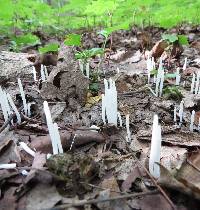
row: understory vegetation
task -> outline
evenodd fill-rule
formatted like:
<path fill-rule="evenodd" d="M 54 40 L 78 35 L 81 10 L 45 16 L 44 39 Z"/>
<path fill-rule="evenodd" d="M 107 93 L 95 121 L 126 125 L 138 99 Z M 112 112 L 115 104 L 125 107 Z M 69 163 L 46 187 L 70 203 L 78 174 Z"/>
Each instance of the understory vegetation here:
<path fill-rule="evenodd" d="M 70 29 L 91 28 L 100 27 L 112 30 L 123 29 L 128 29 L 132 25 L 147 26 L 151 25 L 160 26 L 166 28 L 172 27 L 184 23 L 198 24 L 200 20 L 200 1 L 196 0 L 186 0 L 182 1 L 176 0 L 167 0 L 169 1 L 161 0 L 139 0 L 135 1 L 131 0 L 98 0 L 94 1 L 90 0 L 74 0 L 70 1 L 56 0 L 5 0 L 0 0 L 0 6 L 1 10 L 0 15 L 0 31 L 1 37 L 17 35 L 23 31 L 27 33 L 37 30 L 42 30 L 49 33 L 54 33 L 58 34 L 64 32 L 72 30 Z"/>

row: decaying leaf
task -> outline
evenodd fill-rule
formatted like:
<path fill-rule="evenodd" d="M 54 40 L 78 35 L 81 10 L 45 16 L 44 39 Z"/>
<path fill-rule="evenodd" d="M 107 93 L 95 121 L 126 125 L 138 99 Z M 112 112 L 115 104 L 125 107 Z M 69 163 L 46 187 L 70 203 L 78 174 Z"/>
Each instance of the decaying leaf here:
<path fill-rule="evenodd" d="M 161 57 L 161 56 L 165 50 L 166 47 L 168 47 L 168 45 L 167 41 L 163 40 L 161 40 L 157 42 L 154 46 L 151 51 L 152 57 L 154 57 L 156 59 L 160 57 Z"/>

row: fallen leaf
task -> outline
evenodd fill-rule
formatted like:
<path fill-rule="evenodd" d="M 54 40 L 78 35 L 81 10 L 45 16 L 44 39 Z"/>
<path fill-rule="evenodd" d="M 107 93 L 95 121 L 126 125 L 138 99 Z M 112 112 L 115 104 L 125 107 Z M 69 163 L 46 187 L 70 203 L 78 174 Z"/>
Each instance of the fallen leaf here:
<path fill-rule="evenodd" d="M 101 100 L 101 96 L 99 95 L 97 96 L 93 96 L 95 97 L 91 96 L 87 97 L 87 98 L 86 102 L 85 107 L 89 108 L 96 104 Z"/>
<path fill-rule="evenodd" d="M 161 56 L 165 50 L 166 47 L 168 47 L 168 43 L 164 40 L 161 40 L 157 42 L 153 47 L 151 51 L 152 57 L 154 57 L 156 59 L 160 57 L 161 57 Z"/>
<path fill-rule="evenodd" d="M 188 187 L 196 194 L 198 194 L 198 195 L 200 199 L 200 152 L 198 149 L 198 151 L 190 153 L 188 155 L 187 161 L 185 161 L 182 165 L 180 169 L 176 175 L 177 180 L 178 180 Z"/>
<path fill-rule="evenodd" d="M 173 209 L 167 200 L 160 194 L 155 194 L 157 195 L 153 194 L 155 195 L 147 195 L 142 197 L 139 201 L 139 205 L 142 210 L 162 210 L 160 209 L 167 210 L 173 210 Z"/>
<path fill-rule="evenodd" d="M 16 192 L 17 187 L 10 187 L 9 190 L 6 191 L 3 197 L 4 198 L 0 200 L 0 206 L 1 210 L 16 210 L 17 206 L 16 201 L 16 197 L 14 196 L 15 190 Z"/>
<path fill-rule="evenodd" d="M 103 181 L 100 186 L 103 188 L 108 189 L 112 190 L 111 191 L 110 194 L 111 196 L 115 196 L 119 194 L 120 193 L 116 193 L 121 191 L 120 190 L 116 179 L 111 173 L 109 177 L 105 177 Z"/>
<path fill-rule="evenodd" d="M 132 185 L 138 177 L 141 178 L 141 174 L 139 169 L 138 166 L 134 167 L 133 169 L 126 179 L 122 184 L 122 191 L 129 191 L 132 186 Z"/>
<path fill-rule="evenodd" d="M 41 184 L 37 184 L 26 196 L 27 196 L 27 202 L 26 200 L 27 205 L 26 206 L 26 210 L 37 210 L 53 208 L 62 198 L 57 191 L 55 186 Z"/>

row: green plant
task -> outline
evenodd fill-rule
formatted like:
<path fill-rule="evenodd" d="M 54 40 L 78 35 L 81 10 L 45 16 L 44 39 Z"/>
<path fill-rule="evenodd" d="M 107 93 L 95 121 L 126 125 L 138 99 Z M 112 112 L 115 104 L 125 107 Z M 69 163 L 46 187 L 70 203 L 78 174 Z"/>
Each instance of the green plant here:
<path fill-rule="evenodd" d="M 41 44 L 40 40 L 37 36 L 33 35 L 30 32 L 29 34 L 21 35 L 22 36 L 12 37 L 11 40 L 10 45 L 10 49 L 17 52 L 20 51 L 21 48 L 28 45 L 34 46 L 38 44 Z"/>
<path fill-rule="evenodd" d="M 75 54 L 75 58 L 77 59 L 81 59 L 84 63 L 88 62 L 89 58 L 94 57 L 92 56 L 100 55 L 104 53 L 104 50 L 101 48 L 90 48 L 92 49 L 80 51 L 76 53 Z"/>
<path fill-rule="evenodd" d="M 178 87 L 176 86 L 167 86 L 167 87 L 163 89 L 163 93 L 165 98 L 167 99 L 171 99 L 175 100 L 180 101 L 182 100 L 183 96 L 180 91 Z"/>
<path fill-rule="evenodd" d="M 167 34 L 162 34 L 162 39 L 166 41 L 170 44 L 172 44 L 176 42 L 176 41 L 181 45 L 187 45 L 189 44 L 188 41 L 187 37 L 184 35 Z"/>
<path fill-rule="evenodd" d="M 48 44 L 43 47 L 41 47 L 39 48 L 39 52 L 45 54 L 43 53 L 54 52 L 58 52 L 59 48 L 59 45 L 56 43 L 51 43 L 49 44 Z"/>
<path fill-rule="evenodd" d="M 43 30 L 50 34 L 52 33 L 56 34 L 66 32 L 66 30 L 77 29 L 85 27 L 93 27 L 98 28 L 98 27 L 115 30 L 122 29 L 128 29 L 131 24 L 148 26 L 150 24 L 167 28 L 175 26 L 183 22 L 195 24 L 199 24 L 200 20 L 199 9 L 200 11 L 200 1 L 178 0 L 159 1 L 151 0 L 136 1 L 130 0 L 92 0 L 69 0 L 65 1 L 61 0 L 42 1 L 38 0 L 5 0 L 7 1 L 0 0 L 0 6 L 1 10 L 0 17 L 0 33 L 10 37 L 11 35 L 16 34 L 19 29 L 25 33 L 37 30 Z M 186 7 L 189 9 L 185 12 Z"/>
<path fill-rule="evenodd" d="M 67 35 L 65 40 L 64 43 L 65 45 L 70 46 L 81 46 L 81 35 L 77 34 L 70 34 L 68 35 Z"/>

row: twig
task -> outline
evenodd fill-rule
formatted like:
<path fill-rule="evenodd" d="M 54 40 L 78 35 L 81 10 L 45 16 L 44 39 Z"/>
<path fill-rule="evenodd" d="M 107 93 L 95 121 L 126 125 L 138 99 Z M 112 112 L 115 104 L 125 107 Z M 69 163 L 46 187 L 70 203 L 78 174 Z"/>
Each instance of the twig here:
<path fill-rule="evenodd" d="M 197 170 L 199 173 L 200 171 L 200 169 L 191 162 L 190 160 L 186 159 L 187 163 Z"/>
<path fill-rule="evenodd" d="M 12 113 L 2 126 L 0 129 L 0 133 L 5 129 L 16 115 L 16 113 Z M 22 111 L 23 107 L 22 105 L 18 110 L 20 113 Z"/>
<path fill-rule="evenodd" d="M 156 194 L 158 193 L 158 190 L 153 190 L 155 191 L 150 191 L 146 192 L 136 193 L 124 195 L 114 197 L 103 199 L 94 199 L 88 200 L 76 201 L 72 203 L 66 204 L 61 205 L 53 208 L 47 209 L 42 209 L 45 210 L 59 210 L 68 208 L 72 207 L 76 207 L 83 206 L 87 204 L 93 204 L 100 203 L 104 202 L 117 200 L 120 199 L 130 198 L 142 196 Z"/>
<path fill-rule="evenodd" d="M 81 184 L 85 184 L 91 187 L 96 188 L 102 190 L 109 190 L 111 192 L 122 194 L 129 194 L 126 192 L 124 192 L 113 190 L 106 188 L 101 187 L 91 184 L 84 182 L 80 182 Z"/>
<path fill-rule="evenodd" d="M 46 126 L 46 124 L 42 122 L 35 119 L 31 119 L 33 118 L 28 117 L 22 113 L 21 114 L 24 120 L 32 123 L 41 124 L 45 124 Z"/>
<path fill-rule="evenodd" d="M 139 160 L 137 161 L 139 164 L 145 171 L 147 173 L 151 180 L 161 193 L 171 206 L 173 210 L 174 209 L 175 210 L 176 208 L 172 201 L 171 200 L 162 188 L 158 185 L 156 181 L 153 177 L 149 172 L 146 167 L 141 164 Z M 136 159 L 137 157 L 133 154 Z"/>

